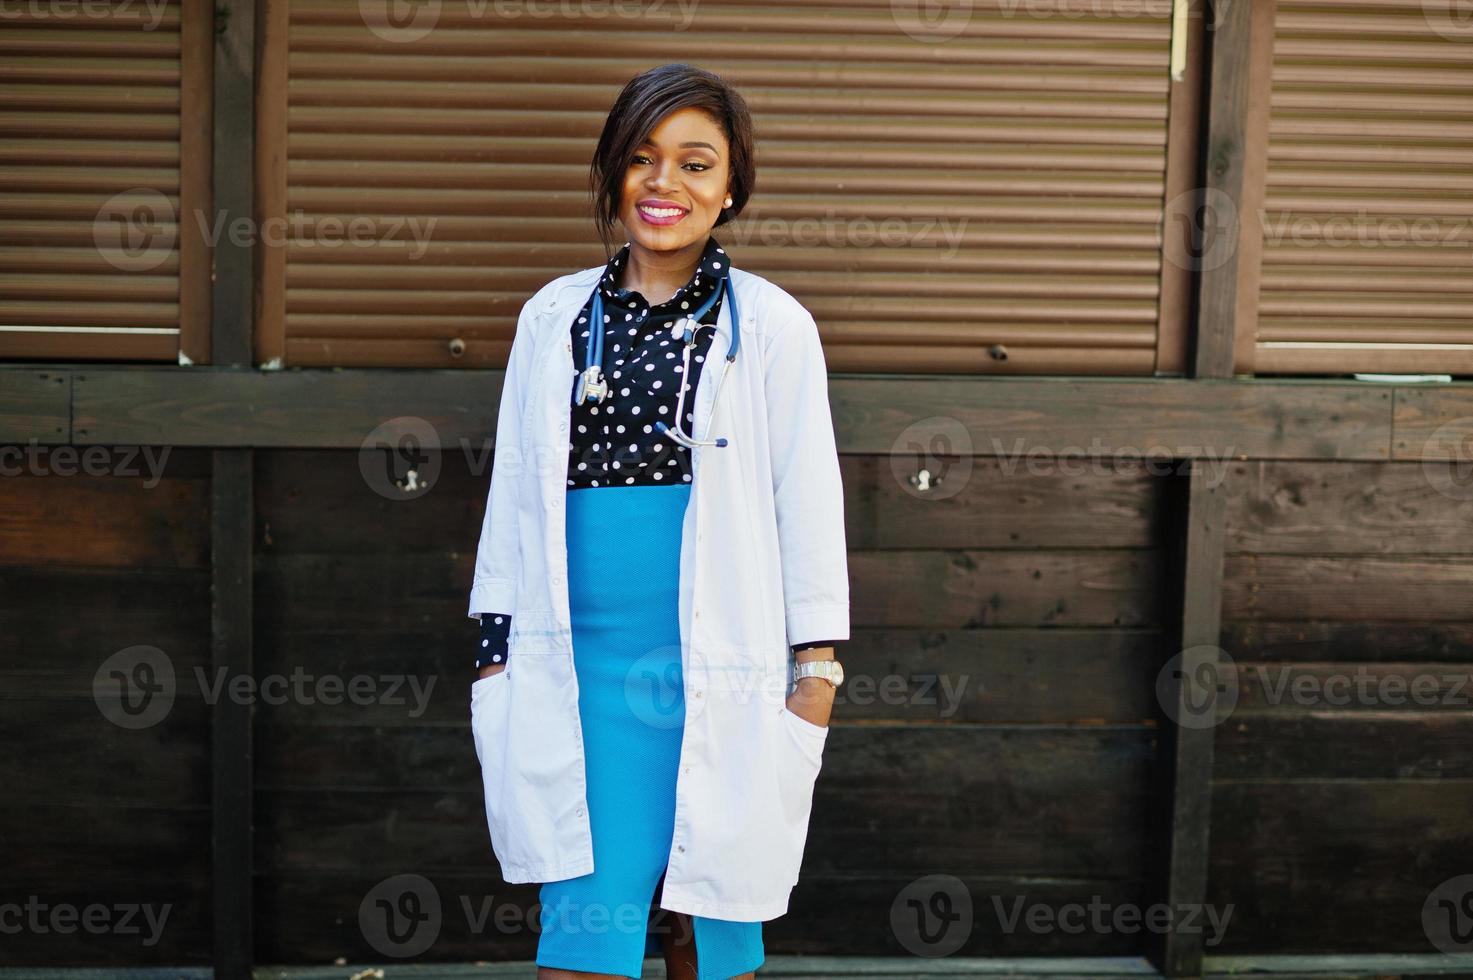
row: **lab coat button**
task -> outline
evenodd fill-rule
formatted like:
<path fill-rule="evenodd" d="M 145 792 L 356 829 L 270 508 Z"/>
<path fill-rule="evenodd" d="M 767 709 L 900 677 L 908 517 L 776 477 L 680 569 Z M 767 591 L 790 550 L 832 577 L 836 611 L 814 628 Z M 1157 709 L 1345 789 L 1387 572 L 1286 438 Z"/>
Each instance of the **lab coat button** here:
<path fill-rule="evenodd" d="M 576 809 L 576 814 L 580 816 L 584 815 L 585 811 L 584 807 L 580 806 Z"/>

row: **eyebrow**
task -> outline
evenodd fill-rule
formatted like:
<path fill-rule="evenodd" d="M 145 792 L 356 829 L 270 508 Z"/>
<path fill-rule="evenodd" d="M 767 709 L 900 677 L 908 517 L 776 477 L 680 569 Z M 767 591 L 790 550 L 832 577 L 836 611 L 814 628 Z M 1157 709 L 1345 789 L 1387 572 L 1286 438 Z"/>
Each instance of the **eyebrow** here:
<path fill-rule="evenodd" d="M 703 147 L 708 149 L 719 156 L 719 152 L 716 147 L 706 142 L 700 141 L 689 141 L 679 144 L 679 148 L 684 148 Z M 653 142 L 647 139 L 641 143 L 641 146 L 654 146 Z"/>

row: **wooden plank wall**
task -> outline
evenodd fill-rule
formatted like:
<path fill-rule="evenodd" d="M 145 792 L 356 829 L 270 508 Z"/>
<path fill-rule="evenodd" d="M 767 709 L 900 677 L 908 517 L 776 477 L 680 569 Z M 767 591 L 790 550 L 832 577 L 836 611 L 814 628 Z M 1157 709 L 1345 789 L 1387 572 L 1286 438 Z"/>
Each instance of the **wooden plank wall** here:
<path fill-rule="evenodd" d="M 965 880 L 982 919 L 966 950 L 975 953 L 1129 953 L 1138 947 L 1134 936 L 1002 935 L 989 924 L 991 898 L 1086 902 L 1095 894 L 1141 902 L 1155 730 L 1152 684 L 1161 656 L 1160 480 L 1134 467 L 1084 476 L 1007 470 L 1008 460 L 978 458 L 960 494 L 938 501 L 910 493 L 885 456 L 845 456 L 844 463 L 855 616 L 854 640 L 843 651 L 849 676 L 818 785 L 810 849 L 789 917 L 768 924 L 770 951 L 904 954 L 890 927 L 891 903 L 907 882 L 940 870 Z M 465 455 L 445 452 L 433 491 L 413 502 L 392 501 L 368 488 L 354 451 L 258 451 L 257 665 L 262 675 L 304 669 L 341 675 L 408 675 L 430 689 L 428 708 L 289 705 L 257 713 L 258 961 L 373 958 L 358 926 L 358 907 L 372 885 L 396 873 L 418 873 L 434 881 L 447 911 L 435 958 L 532 958 L 537 937 L 526 916 L 538 889 L 501 883 L 486 835 L 478 770 L 467 728 L 474 627 L 464 611 L 488 474 L 474 475 Z M 518 927 L 476 935 L 457 903 L 492 899 Z M 953 702 L 932 678 L 961 690 Z"/>
<path fill-rule="evenodd" d="M 75 919 L 72 933 L 29 927 L 7 933 L 0 947 L 0 965 L 151 965 L 208 963 L 211 955 L 210 707 L 200 694 L 195 671 L 210 664 L 210 471 L 207 451 L 171 450 L 157 479 L 141 458 L 128 459 L 121 450 L 92 447 L 84 459 L 117 475 L 66 475 L 79 451 L 62 446 L 12 470 L 14 456 L 0 485 L 0 714 L 0 736 L 7 747 L 0 809 L 5 901 L 24 904 L 35 895 L 44 924 L 57 906 L 151 906 L 164 919 L 158 936 L 138 914 L 134 934 L 110 911 L 119 928 L 100 932 Z"/>
<path fill-rule="evenodd" d="M 1462 465 L 1430 460 L 1424 463 L 1246 462 L 1233 465 L 1228 476 L 1228 544 L 1224 575 L 1223 646 L 1235 664 L 1239 695 L 1231 714 L 1217 728 L 1208 901 L 1236 904 L 1236 918 L 1219 953 L 1368 952 L 1432 952 L 1420 920 L 1428 893 L 1446 879 L 1473 871 L 1473 676 L 1473 491 Z M 1364 698 L 1345 685 L 1362 677 L 1406 686 Z M 1309 692 L 1296 698 L 1295 683 Z"/>
<path fill-rule="evenodd" d="M 817 790 L 811 841 L 790 915 L 767 925 L 769 951 L 905 956 L 891 912 L 904 887 L 929 873 L 953 874 L 968 887 L 976 919 L 964 955 L 1138 954 L 1139 935 L 1003 930 L 992 902 L 1156 902 L 1148 871 L 1161 841 L 1156 673 L 1172 651 L 1171 479 L 1123 466 L 1061 472 L 1046 460 L 976 457 L 942 477 L 958 494 L 919 494 L 909 482 L 915 459 L 848 453 L 843 458 L 854 602 L 854 636 L 842 651 L 851 679 L 841 697 Z M 1473 854 L 1473 716 L 1465 705 L 1276 704 L 1272 685 L 1287 677 L 1429 676 L 1439 697 L 1469 696 L 1473 577 L 1473 493 L 1446 462 L 1424 463 L 1253 461 L 1229 465 L 1222 643 L 1236 668 L 1239 696 L 1216 734 L 1207 901 L 1236 910 L 1223 944 L 1207 953 L 1427 951 L 1419 917 L 1425 895 Z M 447 913 L 431 959 L 531 958 L 535 886 L 505 886 L 488 845 L 467 705 L 474 628 L 464 608 L 489 473 L 459 451 L 444 452 L 430 492 L 410 502 L 373 490 L 354 450 L 258 450 L 253 474 L 256 676 L 368 677 L 377 692 L 396 682 L 407 704 L 259 704 L 254 708 L 255 956 L 258 963 L 380 959 L 358 924 L 364 896 L 388 876 L 420 873 L 435 883 Z M 0 961 L 83 965 L 210 962 L 210 711 L 193 672 L 210 664 L 210 451 L 174 449 L 161 479 L 27 474 L 0 481 L 0 626 L 9 643 L 0 676 L 7 739 L 27 751 L 10 759 L 0 821 L 12 887 L 57 900 L 173 903 L 161 943 L 140 949 L 136 937 L 23 935 L 8 941 Z M 107 721 L 93 696 L 94 677 L 107 657 L 142 643 L 166 654 L 179 686 L 162 722 L 133 731 Z M 462 902 L 491 904 L 505 925 L 474 926 Z"/>

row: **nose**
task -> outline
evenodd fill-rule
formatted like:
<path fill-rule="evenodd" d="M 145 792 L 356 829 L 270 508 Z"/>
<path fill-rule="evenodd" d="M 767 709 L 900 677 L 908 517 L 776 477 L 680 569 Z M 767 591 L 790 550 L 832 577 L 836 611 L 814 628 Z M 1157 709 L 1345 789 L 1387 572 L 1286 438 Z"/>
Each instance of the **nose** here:
<path fill-rule="evenodd" d="M 651 168 L 647 180 L 647 186 L 655 193 L 667 191 L 675 186 L 675 170 L 678 164 L 675 160 L 668 159 Z"/>

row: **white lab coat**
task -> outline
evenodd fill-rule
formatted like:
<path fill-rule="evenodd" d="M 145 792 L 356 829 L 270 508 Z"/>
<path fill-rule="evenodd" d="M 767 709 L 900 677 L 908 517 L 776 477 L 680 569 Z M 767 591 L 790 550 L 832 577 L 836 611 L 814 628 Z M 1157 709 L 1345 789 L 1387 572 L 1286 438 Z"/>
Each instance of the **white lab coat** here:
<path fill-rule="evenodd" d="M 660 904 L 665 909 L 713 918 L 753 921 L 784 915 L 805 847 L 813 792 L 829 730 L 787 711 L 793 644 L 849 637 L 849 601 L 841 479 L 829 406 L 825 362 L 814 318 L 787 292 L 760 276 L 731 268 L 743 340 L 735 362 L 725 361 L 732 326 L 726 302 L 696 388 L 693 431 L 698 438 L 727 437 L 728 446 L 695 448 L 680 554 L 679 616 L 686 710 L 676 794 L 674 832 Z M 511 612 L 508 667 L 471 685 L 472 730 L 482 768 L 490 841 L 508 883 L 557 881 L 594 871 L 570 623 L 564 510 L 574 367 L 570 324 L 604 270 L 599 266 L 557 278 L 538 291 L 522 309 L 512 347 L 497 423 L 495 457 L 468 613 Z M 718 373 L 727 370 L 715 418 L 711 417 Z"/>

